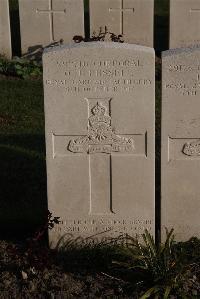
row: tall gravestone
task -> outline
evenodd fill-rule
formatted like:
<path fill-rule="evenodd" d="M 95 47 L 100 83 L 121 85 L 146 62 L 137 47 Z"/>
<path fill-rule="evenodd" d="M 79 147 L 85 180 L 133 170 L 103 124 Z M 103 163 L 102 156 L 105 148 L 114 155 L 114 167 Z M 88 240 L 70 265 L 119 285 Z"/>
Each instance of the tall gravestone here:
<path fill-rule="evenodd" d="M 22 54 L 33 51 L 40 47 L 44 47 L 53 44 L 62 40 L 64 43 L 71 42 L 74 36 L 79 35 L 84 36 L 84 9 L 83 0 L 19 0 L 20 21 L 21 39 L 21 44 Z"/>
<path fill-rule="evenodd" d="M 90 0 L 90 33 L 92 37 L 94 31 L 97 36 L 101 28 L 104 32 L 106 26 L 108 31 L 113 33 L 117 35 L 123 35 L 124 42 L 130 43 L 153 47 L 154 31 L 154 0 Z"/>
<path fill-rule="evenodd" d="M 1 0 L 0 3 L 0 55 L 2 55 L 8 58 L 12 58 L 11 42 L 10 23 L 9 8 L 9 4 L 8 0 Z"/>
<path fill-rule="evenodd" d="M 194 45 L 200 44 L 200 0 L 170 0 L 170 48 L 174 48 L 187 47 Z"/>
<path fill-rule="evenodd" d="M 200 208 L 200 192 L 199 183 L 200 161 L 200 104 L 199 100 L 200 94 L 200 47 L 179 49 L 163 52 L 163 81 L 162 118 L 162 216 L 161 214 L 163 232 L 165 227 L 170 228 L 174 228 L 178 240 L 186 240 L 192 236 L 196 236 L 200 237 L 200 224 L 199 220 Z"/>
<path fill-rule="evenodd" d="M 140 235 L 147 227 L 154 235 L 154 64 L 155 60 L 153 49 L 134 45 L 98 42 L 67 45 L 45 51 L 43 57 L 46 130 L 48 195 L 49 210 L 55 215 L 61 217 L 61 223 L 50 232 L 50 242 L 56 243 L 65 233 L 67 237 L 78 237 L 93 239 L 99 241 L 108 237 L 115 237 L 126 232 L 133 236 Z"/>

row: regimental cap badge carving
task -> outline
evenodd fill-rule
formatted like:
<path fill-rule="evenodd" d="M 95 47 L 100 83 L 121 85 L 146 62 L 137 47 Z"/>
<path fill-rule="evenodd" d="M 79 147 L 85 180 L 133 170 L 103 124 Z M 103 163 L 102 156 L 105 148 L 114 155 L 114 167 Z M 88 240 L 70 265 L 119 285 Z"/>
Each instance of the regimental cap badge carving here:
<path fill-rule="evenodd" d="M 114 130 L 111 125 L 111 117 L 106 114 L 106 109 L 101 103 L 97 102 L 97 103 L 91 110 L 91 115 L 88 119 L 88 132 L 87 136 L 80 137 L 76 139 L 71 140 L 68 145 L 68 150 L 75 153 L 82 153 L 84 152 L 92 154 L 97 153 L 126 152 L 130 152 L 134 151 L 134 141 L 132 138 L 128 138 L 115 134 Z"/>
<path fill-rule="evenodd" d="M 91 110 L 92 114 L 89 118 L 89 124 L 92 128 L 93 127 L 98 124 L 104 124 L 109 126 L 111 123 L 111 117 L 109 115 L 105 115 L 106 113 L 106 108 L 101 104 L 97 103 Z"/>
<path fill-rule="evenodd" d="M 106 110 L 104 106 L 103 106 L 97 102 L 97 105 L 93 107 L 91 111 L 93 115 L 98 116 L 105 115 Z"/>
<path fill-rule="evenodd" d="M 199 156 L 200 154 L 200 139 L 192 142 L 188 142 L 184 144 L 182 152 L 186 155 L 189 156 Z"/>

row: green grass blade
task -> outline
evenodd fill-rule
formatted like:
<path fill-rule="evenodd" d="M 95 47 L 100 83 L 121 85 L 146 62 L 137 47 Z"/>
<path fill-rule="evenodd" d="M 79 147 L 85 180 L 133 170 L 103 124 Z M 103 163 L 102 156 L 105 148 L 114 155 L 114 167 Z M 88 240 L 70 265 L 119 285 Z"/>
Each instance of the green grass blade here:
<path fill-rule="evenodd" d="M 156 294 L 159 290 L 160 288 L 157 286 L 155 286 L 151 288 L 146 291 L 145 294 L 141 295 L 143 296 L 139 298 L 141 299 L 146 299 L 150 297 L 151 295 Z"/>
<path fill-rule="evenodd" d="M 171 291 L 172 286 L 171 288 L 171 286 L 167 286 L 165 290 L 165 291 L 163 299 L 168 299 L 169 295 Z"/>

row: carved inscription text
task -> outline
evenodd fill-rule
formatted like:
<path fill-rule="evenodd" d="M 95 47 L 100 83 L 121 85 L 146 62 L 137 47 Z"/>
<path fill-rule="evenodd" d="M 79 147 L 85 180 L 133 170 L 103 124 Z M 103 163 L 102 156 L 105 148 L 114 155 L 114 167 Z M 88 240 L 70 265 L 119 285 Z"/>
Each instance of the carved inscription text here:
<path fill-rule="evenodd" d="M 168 72 L 172 74 L 177 72 L 177 79 L 175 79 L 174 81 L 174 77 L 168 82 L 164 84 L 164 88 L 173 91 L 171 92 L 176 92 L 180 95 L 185 96 L 195 96 L 199 95 L 200 89 L 200 62 L 199 60 L 199 64 L 195 65 L 177 64 L 172 65 L 172 64 L 168 66 Z M 182 79 L 178 79 L 179 75 Z"/>
<path fill-rule="evenodd" d="M 59 79 L 52 78 L 48 78 L 44 83 L 50 87 L 63 88 L 68 93 L 81 93 L 86 92 L 93 93 L 102 92 L 106 93 L 113 92 L 111 93 L 124 92 L 131 92 L 135 89 L 142 89 L 151 87 L 152 81 L 144 71 L 144 63 L 139 59 L 134 59 L 116 60 L 107 59 L 103 60 L 86 60 L 82 61 L 78 60 L 70 61 L 72 60 L 61 60 L 57 61 L 57 66 L 58 70 L 61 74 Z"/>
<path fill-rule="evenodd" d="M 98 237 L 98 233 L 102 238 L 102 233 L 110 232 L 108 233 L 113 236 L 125 233 L 129 230 L 131 235 L 135 237 L 137 235 L 141 235 L 147 227 L 149 231 L 153 231 L 153 224 L 154 226 L 153 220 L 149 219 L 122 219 L 114 218 L 116 219 L 108 218 L 98 218 L 100 219 L 94 218 L 89 219 L 74 219 L 62 220 L 59 225 L 54 228 L 59 232 L 68 233 L 90 233 L 92 238 L 94 236 Z"/>

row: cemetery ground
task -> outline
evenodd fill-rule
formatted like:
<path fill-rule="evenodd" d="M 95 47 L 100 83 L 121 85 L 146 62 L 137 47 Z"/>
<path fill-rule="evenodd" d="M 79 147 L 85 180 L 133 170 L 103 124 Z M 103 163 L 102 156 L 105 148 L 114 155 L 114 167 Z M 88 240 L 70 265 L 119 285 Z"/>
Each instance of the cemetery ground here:
<path fill-rule="evenodd" d="M 47 214 L 46 174 L 43 98 L 42 69 L 40 63 L 18 59 L 10 62 L 2 58 L 0 62 L 0 143 L 1 164 L 0 179 L 1 183 L 0 196 L 0 298 L 162 298 L 200 298 L 200 240 L 194 238 L 183 243 L 178 243 L 173 237 L 176 232 L 168 232 L 165 244 L 160 245 L 157 239 L 156 246 L 147 231 L 144 236 L 145 245 L 143 246 L 127 236 L 98 245 L 90 245 L 84 246 L 79 242 L 70 241 L 58 250 L 49 250 L 47 243 L 47 229 L 52 225 L 56 225 L 58 215 Z M 156 62 L 156 166 L 157 170 L 156 187 L 156 202 L 159 211 L 160 203 L 160 181 L 159 177 L 160 153 L 161 92 L 160 58 L 158 56 Z M 159 51 L 166 48 L 166 41 L 163 37 L 166 30 L 166 1 L 157 0 L 158 14 L 156 18 L 156 22 L 160 29 L 156 34 L 160 44 L 156 47 Z M 125 246 L 116 245 L 120 241 L 125 241 Z"/>

